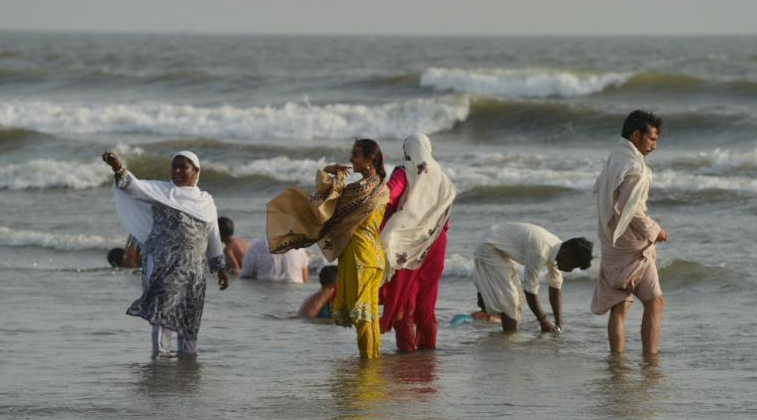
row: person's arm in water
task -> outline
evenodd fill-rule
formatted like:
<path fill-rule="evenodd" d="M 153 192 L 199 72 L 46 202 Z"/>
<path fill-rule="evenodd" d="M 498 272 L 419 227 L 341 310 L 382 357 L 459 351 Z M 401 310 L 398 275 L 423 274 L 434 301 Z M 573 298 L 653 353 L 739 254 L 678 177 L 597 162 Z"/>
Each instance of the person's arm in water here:
<path fill-rule="evenodd" d="M 303 283 L 307 283 L 309 279 L 309 271 L 307 267 L 304 267 L 302 271 L 302 275 Z"/>
<path fill-rule="evenodd" d="M 552 309 L 555 320 L 555 324 L 557 328 L 562 329 L 562 318 L 561 314 L 562 296 L 562 292 L 560 288 L 549 286 L 549 299 Z"/>
<path fill-rule="evenodd" d="M 226 263 L 226 267 L 231 275 L 238 276 L 241 269 L 241 265 L 235 256 L 233 251 L 229 245 L 224 248 L 224 258 Z"/>
<path fill-rule="evenodd" d="M 299 314 L 304 317 L 312 318 L 316 317 L 323 307 L 332 297 L 333 289 L 323 289 L 309 298 L 305 301 L 300 309 Z"/>
<path fill-rule="evenodd" d="M 537 295 L 529 292 L 525 292 L 527 302 L 529 307 L 540 323 L 542 332 L 557 332 L 557 327 L 551 324 L 547 318 L 547 316 L 541 308 Z M 550 295 L 551 298 L 551 292 Z"/>

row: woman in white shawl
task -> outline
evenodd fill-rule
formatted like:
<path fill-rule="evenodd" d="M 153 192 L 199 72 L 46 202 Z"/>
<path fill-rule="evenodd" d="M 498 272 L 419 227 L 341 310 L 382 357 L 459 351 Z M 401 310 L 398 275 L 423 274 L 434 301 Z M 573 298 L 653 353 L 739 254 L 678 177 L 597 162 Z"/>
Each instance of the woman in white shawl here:
<path fill-rule="evenodd" d="M 228 287 L 228 279 L 224 270 L 223 249 L 218 229 L 216 208 L 212 196 L 196 187 L 200 172 L 200 161 L 193 152 L 184 151 L 172 155 L 172 182 L 140 180 L 125 168 L 116 154 L 110 151 L 103 153 L 103 160 L 113 169 L 115 176 L 115 198 L 116 208 L 123 225 L 142 244 L 143 272 L 143 294 L 127 309 L 127 314 L 142 317 L 153 326 L 153 356 L 166 356 L 170 355 L 171 333 L 176 332 L 178 339 L 178 356 L 188 358 L 196 357 L 198 335 L 206 291 L 205 264 L 209 265 L 212 272 L 217 272 L 219 285 L 222 290 Z"/>
<path fill-rule="evenodd" d="M 397 346 L 400 351 L 409 352 L 421 349 L 435 349 L 437 323 L 434 312 L 438 290 L 438 283 L 443 270 L 446 245 L 446 233 L 450 209 L 456 194 L 454 186 L 433 157 L 429 138 L 425 134 L 416 133 L 405 139 L 403 147 L 406 164 L 396 168 L 387 184 L 390 191 L 390 198 L 384 218 L 384 224 L 381 234 L 381 243 L 386 258 L 385 279 L 390 281 L 381 290 L 384 309 L 380 322 L 382 333 L 395 328 Z"/>

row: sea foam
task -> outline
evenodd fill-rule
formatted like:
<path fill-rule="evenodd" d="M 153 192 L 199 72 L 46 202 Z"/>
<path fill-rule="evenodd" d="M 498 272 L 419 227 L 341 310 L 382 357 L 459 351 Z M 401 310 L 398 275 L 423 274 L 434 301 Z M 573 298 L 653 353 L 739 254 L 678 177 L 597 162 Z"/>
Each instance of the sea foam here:
<path fill-rule="evenodd" d="M 539 68 L 509 69 L 477 69 L 441 68 L 433 67 L 426 70 L 420 78 L 420 86 L 442 91 L 464 92 L 490 96 L 520 97 L 531 98 L 556 97 L 572 97 L 590 95 L 600 92 L 609 87 L 619 87 L 631 77 L 632 73 L 598 73 L 576 72 Z"/>
<path fill-rule="evenodd" d="M 446 96 L 432 99 L 417 99 L 372 106 L 357 104 L 337 104 L 317 105 L 289 102 L 282 106 L 246 107 L 225 106 L 213 107 L 159 103 L 101 104 L 71 104 L 37 101 L 5 101 L 0 104 L 0 125 L 30 128 L 53 133 L 78 133 L 82 134 L 105 133 L 137 133 L 259 140 L 305 140 L 327 138 L 351 138 L 357 135 L 399 138 L 415 131 L 433 133 L 450 129 L 454 124 L 467 118 L 470 105 L 465 96 Z"/>
<path fill-rule="evenodd" d="M 71 234 L 56 233 L 28 230 L 16 230 L 4 226 L 0 226 L 0 246 L 15 247 L 38 247 L 47 248 L 64 251 L 72 251 L 90 249 L 106 249 L 118 246 L 123 246 L 124 238 L 106 238 L 101 236 L 81 234 L 77 235 Z"/>

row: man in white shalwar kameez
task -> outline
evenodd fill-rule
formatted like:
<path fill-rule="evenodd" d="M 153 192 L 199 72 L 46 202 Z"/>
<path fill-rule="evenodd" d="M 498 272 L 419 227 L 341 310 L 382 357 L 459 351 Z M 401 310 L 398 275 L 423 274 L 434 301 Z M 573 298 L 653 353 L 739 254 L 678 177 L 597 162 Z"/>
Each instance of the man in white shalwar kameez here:
<path fill-rule="evenodd" d="M 590 266 L 592 257 L 592 243 L 583 238 L 574 238 L 564 242 L 556 236 L 540 226 L 526 223 L 503 223 L 492 227 L 483 237 L 474 254 L 474 270 L 471 280 L 475 285 L 483 302 L 483 309 L 489 314 L 500 316 L 504 332 L 515 332 L 521 317 L 521 310 L 524 294 L 527 304 L 538 320 L 543 332 L 560 332 L 562 325 L 561 307 L 563 278 L 561 271 L 569 272 L 576 268 L 586 269 Z M 548 320 L 538 301 L 539 275 L 545 268 L 549 292 L 549 299 L 555 320 L 554 325 Z M 524 265 L 524 279 L 522 285 L 513 263 Z"/>
<path fill-rule="evenodd" d="M 656 243 L 667 240 L 667 232 L 646 214 L 651 172 L 643 158 L 655 150 L 662 121 L 653 114 L 638 110 L 631 113 L 625 120 L 622 131 L 622 137 L 610 155 L 602 172 L 595 183 L 594 190 L 598 197 L 599 224 L 598 228 L 601 245 L 601 262 L 599 276 L 596 281 L 591 307 L 593 313 L 600 315 L 610 311 L 608 331 L 611 353 L 623 353 L 625 343 L 624 324 L 627 311 L 635 294 L 644 305 L 641 333 L 644 354 L 657 354 L 661 319 L 664 303 L 656 265 Z"/>

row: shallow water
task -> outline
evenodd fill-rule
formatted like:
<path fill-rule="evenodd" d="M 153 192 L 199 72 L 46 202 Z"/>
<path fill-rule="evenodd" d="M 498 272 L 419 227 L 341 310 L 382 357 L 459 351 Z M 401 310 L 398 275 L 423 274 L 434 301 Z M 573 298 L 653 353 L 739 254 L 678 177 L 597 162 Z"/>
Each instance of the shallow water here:
<path fill-rule="evenodd" d="M 0 33 L 0 320 L 0 417 L 7 418 L 340 418 L 750 418 L 757 417 L 754 313 L 757 251 L 753 242 L 757 200 L 757 143 L 754 107 L 757 103 L 757 67 L 753 38 L 334 38 Z M 315 168 L 345 159 L 354 136 L 375 136 L 386 154 L 388 167 L 400 163 L 402 137 L 415 130 L 430 132 L 438 159 L 458 186 L 437 310 L 439 325 L 438 350 L 410 355 L 396 355 L 393 334 L 383 335 L 381 360 L 360 362 L 353 331 L 292 317 L 305 297 L 317 289 L 317 281 L 300 286 L 234 280 L 228 292 L 209 286 L 197 361 L 150 360 L 149 325 L 124 313 L 141 290 L 138 274 L 106 268 L 106 250 L 123 244 L 126 236 L 112 208 L 109 171 L 98 159 L 103 149 L 116 148 L 139 177 L 167 178 L 167 157 L 177 149 L 193 149 L 204 159 L 201 186 L 213 194 L 220 213 L 234 218 L 238 235 L 251 240 L 264 234 L 264 203 L 287 185 L 310 186 Z M 520 333 L 506 337 L 495 324 L 448 325 L 454 315 L 475 310 L 475 288 L 466 278 L 472 267 L 471 252 L 487 227 L 501 221 L 526 221 L 542 225 L 560 237 L 596 237 L 595 209 L 591 186 L 617 136 L 624 114 L 640 106 L 659 112 L 665 121 L 658 150 L 648 158 L 655 175 L 650 194 L 650 214 L 668 230 L 671 240 L 659 247 L 660 276 L 666 299 L 660 355 L 653 360 L 643 360 L 638 332 L 642 306 L 635 302 L 627 323 L 627 353 L 619 357 L 608 355 L 604 318 L 591 315 L 588 308 L 599 261 L 589 271 L 566 274 L 563 335 L 541 335 L 531 314 L 526 312 Z M 316 249 L 308 249 L 314 273 L 324 261 Z"/>

